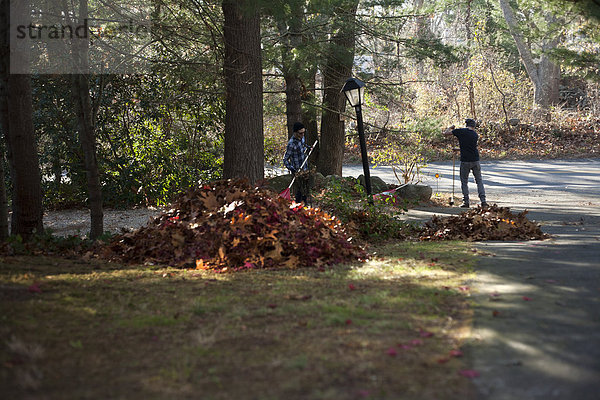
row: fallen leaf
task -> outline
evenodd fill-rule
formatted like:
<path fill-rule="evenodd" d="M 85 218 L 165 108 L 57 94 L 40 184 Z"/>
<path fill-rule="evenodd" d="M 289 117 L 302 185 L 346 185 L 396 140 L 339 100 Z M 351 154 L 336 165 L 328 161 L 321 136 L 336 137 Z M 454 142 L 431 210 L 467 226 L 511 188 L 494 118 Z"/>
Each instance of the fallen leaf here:
<path fill-rule="evenodd" d="M 422 330 L 420 330 L 420 336 L 426 338 L 433 337 L 434 335 L 434 333 Z"/>
<path fill-rule="evenodd" d="M 463 356 L 463 352 L 455 349 L 450 351 L 449 354 L 452 357 L 461 357 Z"/>
<path fill-rule="evenodd" d="M 442 364 L 447 362 L 451 359 L 447 358 L 441 358 L 437 360 L 437 363 Z"/>
<path fill-rule="evenodd" d="M 356 289 L 355 285 L 353 284 L 349 284 L 348 287 L 348 289 L 352 291 Z"/>
<path fill-rule="evenodd" d="M 495 309 L 492 313 L 493 317 L 496 317 L 500 315 L 500 312 L 496 310 Z"/>
<path fill-rule="evenodd" d="M 525 301 L 531 301 L 532 299 L 530 297 L 524 296 L 521 298 Z"/>
<path fill-rule="evenodd" d="M 461 370 L 457 373 L 459 373 L 459 375 L 469 378 L 473 378 L 481 376 L 480 375 L 480 373 L 478 371 L 474 370 Z"/>
<path fill-rule="evenodd" d="M 394 347 L 390 347 L 387 351 L 387 355 L 394 357 L 397 355 L 397 352 L 395 348 Z"/>
<path fill-rule="evenodd" d="M 351 325 L 352 324 L 352 320 L 350 319 L 348 319 L 345 321 L 346 325 Z"/>
<path fill-rule="evenodd" d="M 36 283 L 38 282 L 35 283 L 28 287 L 28 291 L 31 293 L 41 293 L 42 291 L 40 287 L 40 283 Z"/>

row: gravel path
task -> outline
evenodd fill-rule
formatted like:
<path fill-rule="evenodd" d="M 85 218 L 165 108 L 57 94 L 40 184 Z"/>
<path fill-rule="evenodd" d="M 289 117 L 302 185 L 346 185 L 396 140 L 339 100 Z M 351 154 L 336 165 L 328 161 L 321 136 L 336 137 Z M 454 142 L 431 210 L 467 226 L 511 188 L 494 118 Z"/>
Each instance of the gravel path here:
<path fill-rule="evenodd" d="M 67 236 L 72 235 L 87 236 L 89 232 L 90 222 L 90 217 L 89 210 L 82 209 L 80 210 L 71 210 L 51 211 L 44 213 L 44 228 L 52 230 L 55 235 L 60 236 Z M 123 229 L 128 230 L 133 230 L 145 225 L 152 219 L 160 214 L 164 210 L 161 208 L 152 207 L 150 208 L 141 208 L 126 210 L 104 210 L 104 230 L 113 233 L 120 233 Z"/>

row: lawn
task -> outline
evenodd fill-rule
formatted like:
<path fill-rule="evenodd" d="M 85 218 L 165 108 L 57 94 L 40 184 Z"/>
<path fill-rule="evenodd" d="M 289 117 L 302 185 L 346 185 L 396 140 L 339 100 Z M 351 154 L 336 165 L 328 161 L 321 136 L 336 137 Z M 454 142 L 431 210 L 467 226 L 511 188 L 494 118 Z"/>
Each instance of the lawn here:
<path fill-rule="evenodd" d="M 0 387 L 4 398 L 95 399 L 463 399 L 471 393 L 470 381 L 458 373 L 467 367 L 459 349 L 470 328 L 469 287 L 475 257 L 469 245 L 461 242 L 426 243 L 395 242 L 370 248 L 370 261 L 324 269 L 262 270 L 220 274 L 208 271 L 167 268 L 149 265 L 126 266 L 96 261 L 42 257 L 5 257 L 0 260 L 0 356 L 1 360 Z"/>

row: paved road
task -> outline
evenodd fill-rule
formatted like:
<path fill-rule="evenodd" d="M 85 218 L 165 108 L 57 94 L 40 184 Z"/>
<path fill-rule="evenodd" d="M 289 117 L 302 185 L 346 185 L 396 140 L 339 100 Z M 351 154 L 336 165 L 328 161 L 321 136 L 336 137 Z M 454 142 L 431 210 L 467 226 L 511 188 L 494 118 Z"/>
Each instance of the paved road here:
<path fill-rule="evenodd" d="M 542 203 L 553 204 L 553 195 L 558 195 L 561 200 L 575 201 L 592 199 L 596 201 L 600 201 L 600 159 L 583 159 L 581 160 L 506 161 L 485 161 L 481 163 L 483 177 L 489 202 L 496 202 L 501 206 L 507 198 L 512 203 L 515 199 L 520 204 L 524 205 Z M 421 177 L 423 183 L 432 187 L 434 192 L 450 193 L 452 189 L 453 174 L 452 162 L 430 163 L 423 171 Z M 397 183 L 391 167 L 383 166 L 370 169 L 370 173 L 381 178 L 388 183 Z M 362 165 L 345 165 L 342 172 L 344 176 L 357 176 L 363 173 Z M 459 161 L 456 165 L 455 194 L 461 198 L 458 173 Z M 476 199 L 476 192 L 472 175 L 471 184 L 472 198 Z M 440 175 L 439 179 L 434 178 L 436 173 Z"/>
<path fill-rule="evenodd" d="M 477 268 L 476 279 L 470 283 L 474 305 L 473 332 L 465 347 L 467 361 L 481 375 L 473 380 L 477 400 L 526 400 L 533 399 L 600 400 L 600 159 L 580 160 L 482 162 L 482 169 L 489 202 L 510 207 L 515 211 L 529 210 L 529 218 L 541 223 L 544 231 L 553 235 L 553 239 L 542 241 L 507 242 L 482 242 L 475 245 L 481 255 Z M 436 163 L 425 168 L 423 181 L 441 192 L 452 191 L 452 163 Z M 458 208 L 422 209 L 409 211 L 407 219 L 423 220 L 435 214 L 457 214 Z M 395 181 L 390 168 L 376 168 L 371 172 L 389 182 Z M 359 166 L 344 167 L 344 175 L 358 176 L 363 168 Z M 475 184 L 471 183 L 471 198 L 476 194 Z M 438 182 L 434 177 L 435 173 L 442 175 Z M 455 192 L 460 193 L 458 180 Z"/>

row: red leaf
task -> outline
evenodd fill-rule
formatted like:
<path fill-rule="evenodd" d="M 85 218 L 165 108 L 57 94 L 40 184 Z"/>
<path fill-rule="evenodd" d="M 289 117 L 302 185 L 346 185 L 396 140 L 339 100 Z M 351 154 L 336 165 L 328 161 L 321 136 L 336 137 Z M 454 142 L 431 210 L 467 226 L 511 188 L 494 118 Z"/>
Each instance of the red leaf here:
<path fill-rule="evenodd" d="M 395 348 L 394 347 L 390 347 L 387 351 L 386 353 L 390 356 L 395 357 L 397 354 L 397 352 Z"/>
<path fill-rule="evenodd" d="M 437 363 L 442 364 L 447 362 L 451 359 L 447 358 L 441 358 L 437 360 Z"/>
<path fill-rule="evenodd" d="M 532 299 L 526 296 L 524 296 L 521 298 L 525 301 L 531 301 Z"/>
<path fill-rule="evenodd" d="M 493 317 L 497 317 L 500 313 L 499 311 L 495 310 L 492 312 Z"/>
<path fill-rule="evenodd" d="M 350 319 L 348 319 L 345 321 L 346 325 L 351 325 L 352 324 L 352 320 Z"/>
<path fill-rule="evenodd" d="M 449 354 L 452 357 L 461 357 L 463 356 L 463 352 L 459 350 L 451 350 Z"/>
<path fill-rule="evenodd" d="M 348 287 L 348 289 L 352 291 L 356 289 L 355 285 L 353 284 L 349 284 Z"/>
<path fill-rule="evenodd" d="M 458 372 L 459 374 L 460 375 L 469 378 L 479 377 L 480 375 L 481 374 L 477 371 L 473 370 L 462 370 Z"/>
<path fill-rule="evenodd" d="M 37 282 L 28 287 L 28 291 L 31 293 L 41 293 L 42 291 L 39 285 L 41 284 Z"/>
<path fill-rule="evenodd" d="M 422 330 L 420 330 L 420 336 L 423 337 L 427 338 L 429 337 L 433 337 L 434 335 L 434 333 Z"/>

